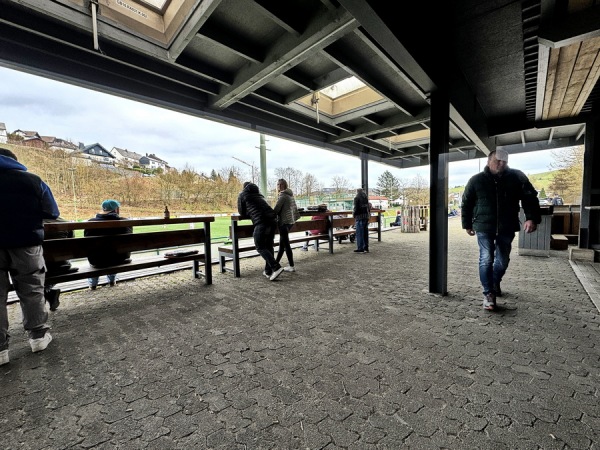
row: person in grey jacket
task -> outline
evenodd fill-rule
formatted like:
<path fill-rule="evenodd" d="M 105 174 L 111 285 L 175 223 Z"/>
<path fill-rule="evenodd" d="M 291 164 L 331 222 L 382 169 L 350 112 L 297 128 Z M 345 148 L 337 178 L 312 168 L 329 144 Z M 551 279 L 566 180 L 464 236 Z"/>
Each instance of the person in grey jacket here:
<path fill-rule="evenodd" d="M 508 167 L 508 153 L 504 150 L 500 149 L 489 154 L 487 164 L 483 171 L 473 176 L 466 185 L 462 200 L 461 211 L 462 228 L 471 236 L 477 236 L 479 248 L 479 275 L 484 297 L 483 308 L 492 311 L 496 309 L 496 298 L 502 295 L 500 284 L 509 265 L 511 245 L 517 231 L 521 229 L 519 218 L 520 207 L 524 210 L 526 220 L 523 224 L 523 232 L 528 233 L 534 232 L 541 221 L 540 209 L 536 190 L 523 172 Z"/>
<path fill-rule="evenodd" d="M 280 238 L 276 261 L 280 262 L 285 251 L 288 260 L 289 266 L 284 268 L 285 271 L 291 272 L 295 272 L 295 269 L 292 250 L 289 238 L 289 232 L 300 216 L 293 194 L 292 190 L 288 188 L 288 182 L 284 179 L 277 180 L 277 190 L 279 194 L 274 210 L 278 218 L 278 225 Z"/>
<path fill-rule="evenodd" d="M 249 182 L 244 182 L 244 187 L 237 200 L 240 218 L 244 219 L 249 218 L 252 222 L 254 226 L 253 237 L 257 251 L 265 261 L 265 268 L 263 274 L 272 281 L 278 278 L 280 274 L 284 271 L 283 267 L 275 260 L 274 253 L 274 237 L 277 225 L 277 216 L 272 208 L 266 201 L 263 195 L 260 193 L 257 185 Z"/>
<path fill-rule="evenodd" d="M 43 219 L 56 219 L 59 215 L 58 206 L 48 185 L 38 176 L 28 172 L 26 167 L 18 162 L 15 154 L 8 149 L 0 148 L 0 202 L 5 212 L 0 217 L 0 366 L 9 363 L 9 327 L 7 307 L 9 284 L 9 275 L 19 300 L 23 319 L 23 327 L 27 331 L 32 352 L 44 351 L 52 340 L 47 323 L 48 315 L 44 300 L 45 265 L 42 246 L 44 236 Z"/>

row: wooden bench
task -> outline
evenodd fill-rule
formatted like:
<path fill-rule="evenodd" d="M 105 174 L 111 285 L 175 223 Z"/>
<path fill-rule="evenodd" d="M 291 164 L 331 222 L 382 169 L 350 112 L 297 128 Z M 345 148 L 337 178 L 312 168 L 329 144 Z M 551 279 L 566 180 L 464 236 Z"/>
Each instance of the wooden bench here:
<path fill-rule="evenodd" d="M 211 216 L 200 217 L 161 219 L 142 219 L 103 221 L 67 222 L 48 223 L 43 226 L 48 233 L 70 230 L 101 229 L 157 225 L 188 224 L 202 223 L 202 228 L 189 228 L 178 230 L 151 231 L 136 233 L 128 234 L 51 239 L 43 240 L 44 259 L 49 263 L 86 258 L 90 253 L 106 250 L 117 250 L 121 252 L 131 252 L 131 262 L 107 267 L 81 267 L 76 272 L 46 275 L 46 284 L 54 284 L 110 274 L 126 272 L 154 267 L 158 267 L 192 261 L 193 278 L 203 277 L 206 285 L 212 284 L 212 269 L 210 223 L 216 220 Z M 203 244 L 203 250 L 187 256 L 168 258 L 163 254 L 181 246 L 194 246 Z M 144 252 L 152 249 L 157 253 L 161 250 L 166 250 L 161 254 L 148 256 L 135 252 Z M 205 270 L 199 270 L 202 262 Z"/>
<path fill-rule="evenodd" d="M 241 276 L 240 265 L 240 257 L 251 254 L 258 255 L 253 238 L 254 225 L 247 223 L 240 224 L 240 220 L 239 216 L 231 216 L 230 234 L 231 244 L 218 246 L 219 262 L 220 273 L 232 272 L 236 278 Z M 317 220 L 298 220 L 290 230 L 290 244 L 294 244 L 315 241 L 315 248 L 318 252 L 320 240 L 329 242 L 329 220 L 325 218 Z M 293 236 L 293 233 L 310 231 L 308 230 L 318 230 L 319 234 Z M 276 249 L 279 245 L 279 241 L 276 239 L 274 243 Z M 227 261 L 232 261 L 232 268 L 226 265 Z M 301 213 L 301 216 L 307 216 L 307 213 Z M 317 213 L 311 212 L 310 215 L 314 215 Z M 278 235 L 278 229 L 275 234 Z"/>
<path fill-rule="evenodd" d="M 338 217 L 342 214 L 338 213 L 331 217 L 330 235 L 330 244 L 331 246 L 336 239 L 340 243 L 342 238 L 356 234 L 355 224 L 355 220 L 351 215 L 348 217 Z M 381 241 L 382 223 L 382 210 L 371 211 L 378 214 L 376 215 L 371 215 L 369 219 L 369 234 L 377 234 L 377 241 Z M 376 224 L 376 226 L 372 228 L 372 224 Z"/>
<path fill-rule="evenodd" d="M 327 219 L 311 220 L 300 220 L 296 222 L 290 231 L 290 244 L 313 241 L 317 242 L 314 249 L 319 250 L 319 243 L 324 240 L 328 245 L 329 253 L 333 255 L 334 249 L 333 244 L 338 238 L 354 234 L 355 230 L 351 228 L 355 223 L 355 219 L 351 216 L 352 211 L 325 212 L 303 211 L 300 217 L 311 217 L 317 215 L 323 215 Z M 235 277 L 240 277 L 240 257 L 245 256 L 258 256 L 252 237 L 254 227 L 251 223 L 241 224 L 239 216 L 231 216 L 230 234 L 231 244 L 218 246 L 220 273 L 232 272 Z M 369 233 L 376 233 L 378 241 L 381 241 L 382 219 L 383 210 L 373 210 L 373 214 L 368 222 L 377 224 L 376 228 L 371 228 Z M 319 230 L 319 235 L 311 235 L 291 236 L 296 232 L 309 231 L 307 230 Z M 232 268 L 226 265 L 227 261 L 232 261 Z M 277 239 L 274 244 L 276 249 L 279 244 Z M 347 216 L 351 217 L 334 217 L 335 216 Z"/>

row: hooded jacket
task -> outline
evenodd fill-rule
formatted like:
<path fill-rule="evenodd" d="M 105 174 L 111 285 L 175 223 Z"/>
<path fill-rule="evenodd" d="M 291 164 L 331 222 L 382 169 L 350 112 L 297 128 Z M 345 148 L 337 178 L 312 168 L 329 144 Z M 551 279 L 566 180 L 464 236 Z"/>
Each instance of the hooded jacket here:
<path fill-rule="evenodd" d="M 0 216 L 0 248 L 7 249 L 41 245 L 44 238 L 43 219 L 56 219 L 59 215 L 59 210 L 50 188 L 37 175 L 27 172 L 27 168 L 11 157 L 0 155 L 0 203 L 6 213 Z"/>
<path fill-rule="evenodd" d="M 274 212 L 277 214 L 279 226 L 286 225 L 293 225 L 298 219 L 300 217 L 294 197 L 291 189 L 287 188 L 279 193 L 278 199 L 274 208 Z"/>
<path fill-rule="evenodd" d="M 370 206 L 367 194 L 362 190 L 357 193 L 354 199 L 353 204 L 353 217 L 357 220 L 368 220 L 370 217 Z"/>
<path fill-rule="evenodd" d="M 499 176 L 494 176 L 486 165 L 483 171 L 471 177 L 466 186 L 462 199 L 461 211 L 462 229 L 474 229 L 477 232 L 515 232 L 520 231 L 519 212 L 522 205 L 527 220 L 531 220 L 538 225 L 541 221 L 541 216 L 537 192 L 524 173 L 518 170 L 508 168 Z"/>
<path fill-rule="evenodd" d="M 248 183 L 241 192 L 238 197 L 238 212 L 242 218 L 250 218 L 254 225 L 263 224 L 275 224 L 277 220 L 277 216 L 274 210 L 266 201 L 263 195 L 260 194 L 258 186 L 252 183 Z"/>

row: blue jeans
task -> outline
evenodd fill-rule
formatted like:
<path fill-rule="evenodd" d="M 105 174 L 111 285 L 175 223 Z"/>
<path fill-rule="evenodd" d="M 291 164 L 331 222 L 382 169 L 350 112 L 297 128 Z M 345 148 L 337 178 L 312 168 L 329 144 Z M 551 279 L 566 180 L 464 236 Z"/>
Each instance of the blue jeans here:
<path fill-rule="evenodd" d="M 497 284 L 499 285 L 508 267 L 510 259 L 511 245 L 515 236 L 514 232 L 506 232 L 498 234 L 491 232 L 476 232 L 477 239 L 480 251 L 479 256 L 479 275 L 484 295 L 494 292 L 493 287 Z"/>
<path fill-rule="evenodd" d="M 356 235 L 356 242 L 358 251 L 368 251 L 369 248 L 368 243 L 368 219 L 358 219 L 355 221 Z"/>
<path fill-rule="evenodd" d="M 268 276 L 281 267 L 279 263 L 275 260 L 274 253 L 274 238 L 277 224 L 275 222 L 267 224 L 258 224 L 254 226 L 253 237 L 257 251 L 265 261 L 265 272 Z"/>
<path fill-rule="evenodd" d="M 90 277 L 89 279 L 88 277 L 88 282 L 89 286 L 93 287 L 97 286 L 99 281 L 99 277 Z M 111 283 L 115 283 L 117 274 L 110 274 L 106 276 L 110 284 Z"/>

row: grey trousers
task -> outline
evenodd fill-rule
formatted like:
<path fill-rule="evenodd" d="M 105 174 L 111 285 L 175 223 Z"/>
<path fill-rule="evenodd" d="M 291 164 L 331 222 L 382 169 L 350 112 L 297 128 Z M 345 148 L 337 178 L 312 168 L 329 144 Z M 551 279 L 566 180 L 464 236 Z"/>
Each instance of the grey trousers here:
<path fill-rule="evenodd" d="M 48 327 L 46 323 L 48 318 L 48 314 L 45 303 L 44 296 L 45 266 L 43 256 L 42 245 L 17 248 L 11 249 L 0 249 L 0 351 L 7 350 L 10 336 L 7 332 L 9 328 L 7 306 L 9 279 L 9 274 L 20 302 L 24 328 L 32 339 L 43 337 Z"/>

